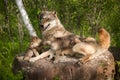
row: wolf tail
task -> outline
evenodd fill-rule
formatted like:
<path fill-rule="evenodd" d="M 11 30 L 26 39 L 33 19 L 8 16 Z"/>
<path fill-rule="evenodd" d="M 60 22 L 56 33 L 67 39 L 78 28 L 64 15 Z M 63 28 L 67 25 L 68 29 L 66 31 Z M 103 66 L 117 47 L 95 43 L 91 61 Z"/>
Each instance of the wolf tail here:
<path fill-rule="evenodd" d="M 104 28 L 100 28 L 98 32 L 99 40 L 98 44 L 104 49 L 108 49 L 110 46 L 110 41 L 111 43 L 110 39 L 110 35 L 109 32 L 107 32 Z"/>
<path fill-rule="evenodd" d="M 107 51 L 110 46 L 110 36 L 109 32 L 107 32 L 104 28 L 100 28 L 98 32 L 99 39 L 98 44 L 99 46 L 96 50 L 94 55 L 93 53 L 93 55 L 88 58 L 90 59 L 87 59 L 87 61 L 92 59 Z"/>

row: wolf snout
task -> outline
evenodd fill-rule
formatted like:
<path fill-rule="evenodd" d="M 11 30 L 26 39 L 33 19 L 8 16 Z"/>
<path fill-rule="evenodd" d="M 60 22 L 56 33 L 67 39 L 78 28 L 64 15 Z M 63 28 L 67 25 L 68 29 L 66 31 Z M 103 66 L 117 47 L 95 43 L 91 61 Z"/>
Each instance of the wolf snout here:
<path fill-rule="evenodd" d="M 41 28 L 44 28 L 44 25 L 40 25 Z"/>

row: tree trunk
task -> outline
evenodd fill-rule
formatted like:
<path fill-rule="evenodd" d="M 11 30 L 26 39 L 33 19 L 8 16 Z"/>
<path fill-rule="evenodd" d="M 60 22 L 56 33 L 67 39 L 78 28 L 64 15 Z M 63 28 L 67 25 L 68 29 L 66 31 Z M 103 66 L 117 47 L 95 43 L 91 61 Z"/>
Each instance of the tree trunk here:
<path fill-rule="evenodd" d="M 37 36 L 36 32 L 33 27 L 30 21 L 26 11 L 23 4 L 22 0 L 15 0 L 21 15 L 26 28 L 28 29 L 30 36 L 34 37 Z"/>
<path fill-rule="evenodd" d="M 28 62 L 23 60 L 23 56 L 25 55 L 19 55 L 15 57 L 13 64 L 13 71 L 15 74 L 20 71 L 23 71 L 25 78 L 25 80 L 112 80 L 114 77 L 115 70 L 114 63 L 114 59 L 112 55 L 108 50 L 107 52 L 106 52 L 101 55 L 97 57 L 92 60 L 91 60 L 84 64 L 77 63 L 77 59 L 74 58 L 60 57 L 59 61 L 61 62 L 55 64 L 53 63 L 51 62 L 53 61 L 48 61 L 47 58 L 42 59 L 37 61 L 33 63 Z"/>

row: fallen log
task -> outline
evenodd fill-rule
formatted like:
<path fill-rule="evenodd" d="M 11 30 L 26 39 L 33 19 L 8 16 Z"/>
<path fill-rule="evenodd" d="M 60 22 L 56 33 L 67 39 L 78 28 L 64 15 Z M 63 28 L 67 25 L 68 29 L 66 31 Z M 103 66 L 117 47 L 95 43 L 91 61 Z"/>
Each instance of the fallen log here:
<path fill-rule="evenodd" d="M 84 64 L 77 63 L 78 59 L 65 57 L 63 56 L 59 58 L 59 62 L 55 64 L 51 61 L 47 60 L 47 58 L 41 59 L 33 63 L 27 62 L 29 61 L 24 61 L 23 59 L 23 55 L 16 56 L 13 63 L 13 71 L 15 74 L 20 71 L 22 71 L 25 77 L 25 80 L 112 80 L 114 78 L 115 70 L 114 63 L 114 59 L 112 55 L 109 51 L 106 52 L 97 57 L 92 60 L 91 60 Z"/>

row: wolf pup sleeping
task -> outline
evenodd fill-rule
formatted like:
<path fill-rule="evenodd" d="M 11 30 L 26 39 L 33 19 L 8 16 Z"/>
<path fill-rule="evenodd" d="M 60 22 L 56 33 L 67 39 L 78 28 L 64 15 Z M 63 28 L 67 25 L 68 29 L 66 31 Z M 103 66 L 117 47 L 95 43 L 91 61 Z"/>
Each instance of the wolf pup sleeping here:
<path fill-rule="evenodd" d="M 55 56 L 55 57 L 59 55 L 60 54 L 69 54 L 73 53 L 71 54 L 77 53 L 82 54 L 86 57 L 81 58 L 80 60 L 84 61 L 83 62 L 83 63 L 87 61 L 88 60 L 92 59 L 96 56 L 92 56 L 95 54 L 99 54 L 98 55 L 108 50 L 110 43 L 110 36 L 108 32 L 104 29 L 100 29 L 99 34 L 99 40 L 98 44 L 94 38 L 90 39 L 86 39 L 82 41 L 81 41 L 77 35 L 75 35 L 72 33 L 66 30 L 61 23 L 57 16 L 57 13 L 54 11 L 43 11 L 41 15 L 41 27 L 43 38 L 44 44 L 48 44 L 50 45 L 50 49 L 48 51 L 44 52 L 38 56 L 30 59 L 29 61 L 31 62 L 35 62 L 36 60 L 49 56 L 47 55 Z"/>

